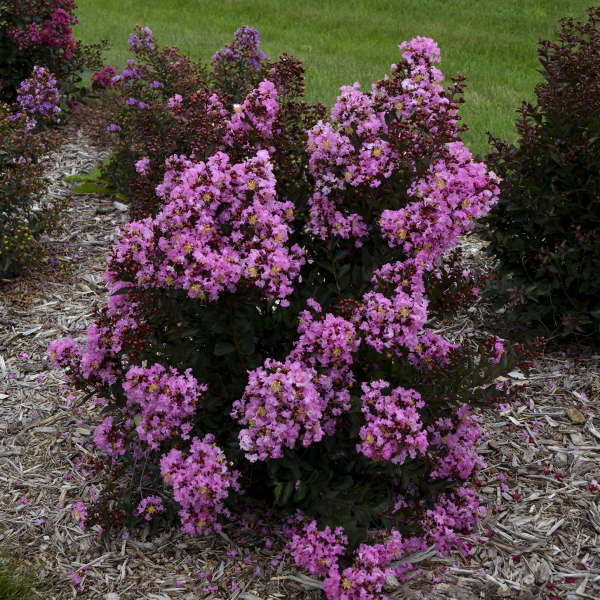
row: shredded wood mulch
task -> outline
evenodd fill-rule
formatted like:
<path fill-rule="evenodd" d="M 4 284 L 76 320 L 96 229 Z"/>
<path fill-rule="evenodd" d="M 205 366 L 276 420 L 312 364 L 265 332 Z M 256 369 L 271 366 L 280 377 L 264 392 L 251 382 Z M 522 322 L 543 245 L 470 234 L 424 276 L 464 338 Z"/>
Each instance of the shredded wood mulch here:
<path fill-rule="evenodd" d="M 59 600 L 72 597 L 107 600 L 144 599 L 156 600 L 210 598 L 230 600 L 322 599 L 321 583 L 299 571 L 284 549 L 286 541 L 259 522 L 251 530 L 225 525 L 223 535 L 196 539 L 175 530 L 151 538 L 146 531 L 102 541 L 95 531 L 82 531 L 71 515 L 74 502 L 89 499 L 97 482 L 77 465 L 91 454 L 89 439 L 99 418 L 98 407 L 79 403 L 79 396 L 65 385 L 60 372 L 52 369 L 44 354 L 49 342 L 67 335 L 80 336 L 93 319 L 92 305 L 106 303 L 106 291 L 102 279 L 108 247 L 126 216 L 110 198 L 81 196 L 68 208 L 66 229 L 55 239 L 49 240 L 46 264 L 15 281 L 0 281 L 0 555 L 16 559 L 23 568 L 33 568 L 39 577 L 38 597 Z M 411 558 L 421 568 L 407 585 L 389 580 L 388 597 L 398 599 L 581 599 L 600 598 L 600 351 L 579 356 L 557 352 L 545 354 L 528 373 L 512 372 L 509 377 L 520 393 L 510 405 L 478 410 L 487 436 L 480 449 L 489 466 L 480 474 L 480 488 L 488 513 L 478 532 L 471 556 L 438 557 L 434 549 Z M 105 155 L 80 134 L 52 157 L 50 195 L 67 198 L 72 188 L 63 177 L 90 169 Z M 447 327 L 453 335 L 489 323 L 486 306 L 478 305 Z M 469 258 L 487 268 L 493 268 L 477 238 L 462 241 Z"/>

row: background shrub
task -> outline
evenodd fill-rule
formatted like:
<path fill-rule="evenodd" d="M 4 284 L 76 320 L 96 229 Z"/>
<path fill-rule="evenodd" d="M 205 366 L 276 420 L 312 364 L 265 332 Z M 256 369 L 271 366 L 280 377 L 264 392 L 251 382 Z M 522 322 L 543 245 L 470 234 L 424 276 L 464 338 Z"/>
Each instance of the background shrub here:
<path fill-rule="evenodd" d="M 51 149 L 48 136 L 44 132 L 44 126 L 58 121 L 60 113 L 58 92 L 56 88 L 56 82 L 46 68 L 35 66 L 32 75 L 22 82 L 18 90 L 18 100 L 12 107 L 0 104 L 0 277 L 17 275 L 22 267 L 40 252 L 39 239 L 43 233 L 55 227 L 62 206 L 48 202 L 44 195 L 48 184 L 40 164 L 41 157 Z"/>
<path fill-rule="evenodd" d="M 511 291 L 511 302 L 521 324 L 541 323 L 551 330 L 589 334 L 600 340 L 600 310 L 598 300 L 600 292 L 600 101 L 600 8 L 590 8 L 588 22 L 562 19 L 557 42 L 541 41 L 538 50 L 544 81 L 535 88 L 537 104 L 524 103 L 519 110 L 520 117 L 516 124 L 519 137 L 516 146 L 489 136 L 495 148 L 486 161 L 502 179 L 500 201 L 489 216 L 486 234 L 491 241 L 490 250 L 500 259 L 503 271 L 499 289 Z"/>
<path fill-rule="evenodd" d="M 72 38 L 72 26 L 78 22 L 74 14 L 76 7 L 74 0 L 5 0 L 0 6 L 0 100 L 11 102 L 15 100 L 18 88 L 21 82 L 30 75 L 34 66 L 42 66 L 48 68 L 57 80 L 61 95 L 66 101 L 82 92 L 80 86 L 82 70 L 99 68 L 101 51 L 105 44 L 85 45 Z"/>
<path fill-rule="evenodd" d="M 325 114 L 324 106 L 306 104 L 303 100 L 304 88 L 303 67 L 295 58 L 284 54 L 276 62 L 269 62 L 260 49 L 258 31 L 248 27 L 240 28 L 230 45 L 214 54 L 210 68 L 170 47 L 159 49 L 149 29 L 138 27 L 128 40 L 133 57 L 123 71 L 110 80 L 115 89 L 111 99 L 108 130 L 114 132 L 117 149 L 103 170 L 103 179 L 131 199 L 130 214 L 133 219 L 155 214 L 161 203 L 154 190 L 164 177 L 165 160 L 172 155 L 185 154 L 203 161 L 225 145 L 224 109 L 231 109 L 265 78 L 277 84 L 279 108 L 275 127 L 281 134 L 269 141 L 279 188 L 301 185 L 305 178 L 297 158 L 302 156 L 306 130 Z M 235 145 L 229 144 L 229 152 L 237 152 Z"/>

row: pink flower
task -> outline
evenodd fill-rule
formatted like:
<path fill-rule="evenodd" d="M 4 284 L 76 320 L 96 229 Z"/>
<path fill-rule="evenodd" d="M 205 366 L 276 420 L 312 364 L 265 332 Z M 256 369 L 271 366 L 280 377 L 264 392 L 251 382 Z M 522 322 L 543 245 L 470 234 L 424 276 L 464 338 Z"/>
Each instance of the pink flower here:
<path fill-rule="evenodd" d="M 79 501 L 73 505 L 72 513 L 73 517 L 79 524 L 82 529 L 86 529 L 86 520 L 88 515 L 87 510 L 83 502 Z"/>
<path fill-rule="evenodd" d="M 156 496 L 148 496 L 141 501 L 138 505 L 135 511 L 135 515 L 142 516 L 147 521 L 151 521 L 157 513 L 159 513 L 165 510 L 160 497 Z"/>

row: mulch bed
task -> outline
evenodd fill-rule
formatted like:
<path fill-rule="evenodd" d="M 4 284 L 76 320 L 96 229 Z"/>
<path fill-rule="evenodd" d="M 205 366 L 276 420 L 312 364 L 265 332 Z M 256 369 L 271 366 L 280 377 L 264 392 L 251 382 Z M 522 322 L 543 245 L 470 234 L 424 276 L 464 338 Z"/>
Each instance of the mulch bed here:
<path fill-rule="evenodd" d="M 106 303 L 106 291 L 102 279 L 107 254 L 117 226 L 127 219 L 110 198 L 81 196 L 69 208 L 64 232 L 49 241 L 46 263 L 15 281 L 0 281 L 0 554 L 20 559 L 21 565 L 34 567 L 40 578 L 39 596 L 59 600 L 70 597 L 110 600 L 143 599 L 159 600 L 209 598 L 250 600 L 323 598 L 319 582 L 301 573 L 285 551 L 285 540 L 259 521 L 253 529 L 225 526 L 223 535 L 196 539 L 175 530 L 151 538 L 146 531 L 102 541 L 95 531 L 81 531 L 71 515 L 73 503 L 87 498 L 98 482 L 76 467 L 81 459 L 91 454 L 89 439 L 99 416 L 97 407 L 82 404 L 43 355 L 50 341 L 69 335 L 80 336 L 93 319 L 92 306 Z M 528 373 L 512 372 L 510 378 L 518 392 L 516 401 L 506 406 L 478 409 L 487 436 L 480 449 L 489 466 L 479 475 L 488 515 L 478 530 L 479 541 L 470 557 L 438 557 L 433 549 L 412 558 L 422 568 L 409 583 L 401 586 L 391 580 L 388 597 L 398 599 L 555 598 L 571 600 L 600 596 L 600 354 L 579 349 L 547 352 Z M 51 158 L 52 195 L 68 197 L 71 187 L 63 176 L 91 169 L 105 154 L 80 133 L 73 130 L 69 141 Z M 473 327 L 480 331 L 492 321 L 489 307 L 481 303 L 446 326 L 453 336 Z M 489 269 L 493 267 L 475 236 L 462 241 L 471 260 Z M 73 585 L 73 575 L 82 582 Z"/>

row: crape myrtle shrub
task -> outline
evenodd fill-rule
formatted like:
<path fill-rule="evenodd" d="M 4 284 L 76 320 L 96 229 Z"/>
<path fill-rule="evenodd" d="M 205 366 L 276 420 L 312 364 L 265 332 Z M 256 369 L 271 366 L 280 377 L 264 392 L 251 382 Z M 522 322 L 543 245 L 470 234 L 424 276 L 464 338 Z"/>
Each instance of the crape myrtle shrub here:
<path fill-rule="evenodd" d="M 218 150 L 226 151 L 235 164 L 246 156 L 246 145 L 257 143 L 253 132 L 243 145 L 224 125 L 230 112 L 242 111 L 241 105 L 245 100 L 244 115 L 250 115 L 250 120 L 242 129 L 263 121 L 277 133 L 267 140 L 279 192 L 288 195 L 290 189 L 303 185 L 305 160 L 300 161 L 306 141 L 306 130 L 326 115 L 324 105 L 308 105 L 301 100 L 304 93 L 303 67 L 296 58 L 283 54 L 278 61 L 270 62 L 260 49 L 258 31 L 245 26 L 236 32 L 232 43 L 212 56 L 210 68 L 183 55 L 175 47 L 159 49 L 149 29 L 138 26 L 129 39 L 130 49 L 134 56 L 121 73 L 112 77 L 98 75 L 96 87 L 113 87 L 112 108 L 113 120 L 107 128 L 115 134 L 117 149 L 104 170 L 104 177 L 115 187 L 131 199 L 130 214 L 135 219 L 156 214 L 162 204 L 154 189 L 163 180 L 165 159 L 175 154 L 185 154 L 204 161 Z M 263 82 L 253 96 L 246 95 L 259 86 L 259 82 Z"/>
<path fill-rule="evenodd" d="M 69 338 L 51 343 L 48 356 L 102 407 L 106 417 L 94 432 L 94 442 L 104 459 L 106 487 L 90 505 L 77 504 L 76 515 L 84 526 L 112 527 L 150 522 L 154 527 L 177 514 L 185 532 L 208 535 L 251 500 L 290 511 L 289 548 L 297 563 L 324 580 L 328 598 L 376 598 L 390 573 L 402 577 L 410 567 L 401 558 L 432 543 L 443 553 L 456 546 L 466 553 L 470 545 L 462 538 L 485 513 L 469 483 L 484 463 L 475 448 L 482 432 L 470 405 L 502 394 L 493 381 L 514 361 L 501 339 L 448 341 L 433 331 L 436 322 L 429 310 L 428 293 L 435 289 L 437 311 L 444 313 L 444 290 L 456 285 L 467 294 L 469 276 L 447 265 L 439 277 L 432 275 L 444 254 L 496 201 L 498 179 L 458 140 L 460 81 L 443 91 L 438 46 L 428 38 L 416 38 L 400 45 L 401 60 L 368 92 L 344 86 L 328 121 L 319 120 L 307 132 L 305 145 L 290 162 L 305 166 L 306 184 L 281 188 L 276 175 L 280 87 L 268 76 L 230 110 L 217 96 L 208 100 L 221 118 L 224 146 L 210 155 L 169 157 L 156 192 L 161 202 L 157 213 L 124 225 L 108 259 L 109 302 L 89 328 L 85 345 Z"/>
<path fill-rule="evenodd" d="M 487 234 L 491 242 L 490 249 L 500 260 L 504 273 L 499 287 L 510 290 L 520 323 L 540 321 L 550 330 L 590 334 L 600 340 L 600 311 L 598 301 L 600 294 L 600 128 L 600 8 L 590 8 L 588 22 L 576 22 L 572 18 L 562 19 L 557 42 L 540 41 L 538 52 L 544 80 L 535 87 L 537 104 L 523 103 L 516 125 L 519 137 L 515 146 L 489 136 L 495 148 L 486 161 L 502 179 L 500 200 L 489 216 Z"/>
<path fill-rule="evenodd" d="M 72 26 L 78 22 L 74 14 L 76 6 L 74 0 L 3 0 L 0 5 L 0 101 L 11 102 L 15 100 L 20 82 L 29 76 L 34 66 L 43 66 L 49 69 L 57 80 L 61 96 L 66 100 L 82 92 L 78 85 L 81 80 L 80 73 L 86 69 L 97 69 L 101 63 L 100 54 L 104 44 L 84 45 L 72 37 Z"/>
<path fill-rule="evenodd" d="M 47 69 L 35 66 L 31 75 L 20 84 L 16 103 L 12 106 L 0 104 L 0 277 L 14 276 L 19 273 L 23 266 L 38 255 L 41 249 L 39 239 L 41 235 L 55 226 L 62 206 L 48 202 L 44 195 L 48 183 L 41 172 L 40 158 L 51 149 L 51 144 L 43 126 L 59 121 L 60 110 L 56 82 Z"/>

